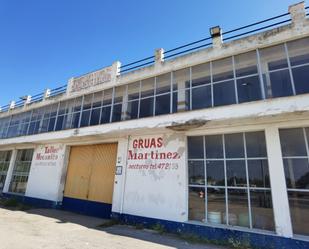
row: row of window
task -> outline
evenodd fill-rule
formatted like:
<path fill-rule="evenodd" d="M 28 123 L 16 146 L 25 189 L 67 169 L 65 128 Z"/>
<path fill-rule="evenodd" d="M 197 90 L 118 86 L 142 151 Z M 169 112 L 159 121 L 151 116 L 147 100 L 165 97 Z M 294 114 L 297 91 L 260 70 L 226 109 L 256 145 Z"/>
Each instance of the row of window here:
<path fill-rule="evenodd" d="M 186 110 L 192 110 L 259 100 L 269 98 L 295 95 L 309 92 L 309 38 L 304 38 L 279 45 L 242 54 L 168 73 L 123 86 L 116 87 L 92 94 L 87 95 L 19 114 L 6 117 L 0 119 L 0 138 L 6 138 L 88 126 L 165 114 Z"/>
<path fill-rule="evenodd" d="M 268 166 L 265 138 L 264 132 L 250 132 L 244 133 L 188 137 L 188 166 L 189 188 L 189 219 L 209 223 L 222 224 L 267 230 L 275 230 Z M 294 129 L 280 129 L 280 139 L 292 223 L 294 234 L 309 235 L 308 225 L 309 219 L 309 128 L 298 128 Z"/>

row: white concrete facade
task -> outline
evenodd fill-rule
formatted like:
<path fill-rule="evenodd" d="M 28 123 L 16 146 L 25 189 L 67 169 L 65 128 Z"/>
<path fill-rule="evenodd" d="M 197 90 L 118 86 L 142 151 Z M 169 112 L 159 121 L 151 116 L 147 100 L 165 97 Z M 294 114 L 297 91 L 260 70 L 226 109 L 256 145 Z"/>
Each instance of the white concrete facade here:
<path fill-rule="evenodd" d="M 293 96 L 260 100 L 251 102 L 171 114 L 74 129 L 51 132 L 34 135 L 10 138 L 0 140 L 0 150 L 13 150 L 3 192 L 8 193 L 16 155 L 18 149 L 27 148 L 35 148 L 25 196 L 58 202 L 62 201 L 65 182 L 67 162 L 69 157 L 70 147 L 75 145 L 117 142 L 118 146 L 116 167 L 121 167 L 121 174 L 115 175 L 112 209 L 113 212 L 181 222 L 189 222 L 188 211 L 188 176 L 187 137 L 197 135 L 229 134 L 237 132 L 260 131 L 265 132 L 271 187 L 272 203 L 274 212 L 275 232 L 278 236 L 290 238 L 294 236 L 293 232 L 285 179 L 279 132 L 280 128 L 309 127 L 309 94 L 304 94 Z M 253 49 L 269 46 L 309 35 L 309 21 L 303 15 L 304 5 L 300 4 L 290 8 L 293 20 L 292 24 L 261 33 L 229 43 L 203 50 L 168 61 L 163 60 L 162 50 L 157 50 L 157 60 L 155 65 L 113 78 L 105 84 L 91 88 L 90 93 L 117 85 L 122 85 L 152 76 L 176 70 L 208 61 L 249 51 Z M 162 160 L 151 157 L 152 153 L 170 153 L 163 156 L 168 165 L 163 165 L 165 169 L 148 167 L 153 164 L 159 164 Z M 58 101 L 46 99 L 42 102 L 11 111 L 17 113 Z M 193 119 L 203 123 L 200 127 L 189 127 L 182 131 L 175 131 L 175 126 L 189 124 Z M 154 146 L 149 148 L 139 147 L 133 141 L 154 139 Z M 49 147 L 57 157 L 51 158 L 47 155 L 43 155 Z M 144 168 L 134 167 L 139 161 L 149 166 Z M 47 159 L 48 163 L 41 163 L 39 154 Z M 117 71 L 120 65 L 115 63 L 112 69 Z M 141 153 L 140 158 L 134 158 L 133 153 Z M 247 230 L 242 228 L 228 227 L 232 229 Z M 64 95 L 62 99 L 71 98 Z M 4 112 L 0 117 L 8 115 Z"/>

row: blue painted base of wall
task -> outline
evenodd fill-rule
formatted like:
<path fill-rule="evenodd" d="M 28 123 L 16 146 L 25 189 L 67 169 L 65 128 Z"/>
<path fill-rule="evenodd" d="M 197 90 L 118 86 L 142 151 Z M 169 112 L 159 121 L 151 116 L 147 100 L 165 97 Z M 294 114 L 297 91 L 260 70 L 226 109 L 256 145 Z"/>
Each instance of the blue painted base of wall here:
<path fill-rule="evenodd" d="M 64 197 L 63 200 L 62 205 L 62 209 L 82 214 L 92 216 L 108 219 L 112 218 L 111 217 L 111 212 L 112 206 L 113 205 L 104 203 L 92 201 L 78 199 L 66 197 Z"/>
<path fill-rule="evenodd" d="M 12 193 L 2 193 L 1 195 L 5 198 L 14 198 L 23 203 L 40 208 L 60 208 L 61 206 L 61 202 L 52 201 L 43 199 L 30 197 L 21 195 L 17 195 Z"/>
<path fill-rule="evenodd" d="M 235 241 L 239 241 L 248 242 L 253 248 L 266 249 L 309 249 L 309 242 L 301 240 L 281 237 L 274 235 L 268 235 L 251 232 L 247 232 L 228 229 L 211 227 L 204 225 L 191 224 L 158 219 L 144 217 L 126 214 L 112 213 L 112 218 L 117 219 L 125 223 L 133 225 L 138 224 L 143 224 L 143 226 L 148 227 L 158 224 L 162 225 L 167 232 L 173 233 L 177 233 L 195 235 L 209 240 L 213 240 L 227 242 L 231 238 Z"/>

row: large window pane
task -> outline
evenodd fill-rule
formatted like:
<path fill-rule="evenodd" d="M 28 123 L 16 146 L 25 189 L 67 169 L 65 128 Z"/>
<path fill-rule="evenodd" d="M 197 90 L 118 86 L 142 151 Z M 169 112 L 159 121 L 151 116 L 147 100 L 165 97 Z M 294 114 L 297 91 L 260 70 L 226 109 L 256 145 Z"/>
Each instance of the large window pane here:
<path fill-rule="evenodd" d="M 246 53 L 235 56 L 234 56 L 236 75 L 236 77 L 239 77 L 247 75 L 257 74 L 257 60 L 256 51 L 252 51 L 247 53 Z"/>
<path fill-rule="evenodd" d="M 287 187 L 289 188 L 298 189 L 309 189 L 309 166 L 308 159 L 294 159 L 291 158 L 283 160 Z"/>
<path fill-rule="evenodd" d="M 219 81 L 230 79 L 234 77 L 232 63 L 232 57 L 228 57 L 228 58 L 223 59 L 212 62 L 212 66 L 213 80 L 214 82 Z"/>
<path fill-rule="evenodd" d="M 210 107 L 212 106 L 211 90 L 211 86 L 210 85 L 206 85 L 206 86 L 197 87 L 192 89 L 192 109 L 198 109 Z"/>
<path fill-rule="evenodd" d="M 210 63 L 206 63 L 202 64 L 195 66 L 192 67 L 192 87 L 208 84 L 210 83 Z"/>
<path fill-rule="evenodd" d="M 235 90 L 234 81 L 232 80 L 233 81 L 228 81 L 220 83 L 215 84 L 213 85 L 214 97 L 214 105 L 217 106 L 227 105 L 236 103 Z"/>
<path fill-rule="evenodd" d="M 252 216 L 252 226 L 255 228 L 266 230 L 274 230 L 275 225 L 274 224 L 273 210 L 272 203 L 272 199 L 271 194 L 269 190 L 253 190 L 251 191 L 250 192 L 251 208 Z"/>
<path fill-rule="evenodd" d="M 106 106 L 102 107 L 101 115 L 101 119 L 100 122 L 101 124 L 108 123 L 110 122 L 111 108 L 111 106 Z"/>
<path fill-rule="evenodd" d="M 191 187 L 189 189 L 189 220 L 196 220 L 204 222 L 205 220 L 205 188 L 201 188 Z"/>
<path fill-rule="evenodd" d="M 203 137 L 201 136 L 194 136 L 192 137 L 188 137 L 188 156 L 190 159 L 194 159 L 203 158 L 204 156 Z"/>
<path fill-rule="evenodd" d="M 11 158 L 11 151 L 0 151 L 0 192 L 1 192 L 4 186 L 7 174 L 7 173 L 9 166 Z"/>
<path fill-rule="evenodd" d="M 244 147 L 243 134 L 241 133 L 236 133 L 234 134 L 227 134 L 224 136 L 225 140 L 225 148 L 226 158 L 243 158 L 244 156 Z"/>
<path fill-rule="evenodd" d="M 189 184 L 196 185 L 205 185 L 205 172 L 204 161 L 189 161 L 188 167 L 189 171 Z"/>
<path fill-rule="evenodd" d="M 214 188 L 207 188 L 207 206 L 208 210 L 207 214 L 208 218 L 208 222 L 214 224 L 219 224 L 223 223 L 223 217 L 225 213 L 225 191 L 224 189 Z"/>
<path fill-rule="evenodd" d="M 250 187 L 260 187 L 269 188 L 270 186 L 269 176 L 268 165 L 268 161 L 266 160 L 248 160 L 248 167 L 249 183 Z"/>
<path fill-rule="evenodd" d="M 305 235 L 309 235 L 309 230 L 308 226 L 309 222 L 309 193 L 303 192 L 295 192 L 289 191 L 288 194 L 292 224 L 294 234 L 298 234 Z"/>
<path fill-rule="evenodd" d="M 224 162 L 223 160 L 217 161 L 218 160 L 214 161 L 207 160 L 206 162 L 207 180 L 207 185 L 210 186 L 225 186 L 224 166 Z"/>
<path fill-rule="evenodd" d="M 269 75 L 271 83 L 272 97 L 276 97 L 289 96 L 293 95 L 293 92 L 291 83 L 290 74 L 288 70 L 279 70 L 281 71 L 270 72 Z"/>
<path fill-rule="evenodd" d="M 206 136 L 206 158 L 223 158 L 223 144 L 222 135 L 208 135 L 210 136 Z"/>
<path fill-rule="evenodd" d="M 303 66 L 295 68 L 292 69 L 293 76 L 296 93 L 297 94 L 308 93 L 309 91 L 309 65 L 305 66 Z"/>
<path fill-rule="evenodd" d="M 127 113 L 126 117 L 128 118 L 126 119 L 134 119 L 138 118 L 139 101 L 140 100 L 134 100 L 136 101 L 132 101 L 128 102 Z"/>
<path fill-rule="evenodd" d="M 246 171 L 245 160 L 234 160 L 230 161 L 227 161 L 226 164 L 227 178 L 227 182 L 228 186 L 241 187 L 245 187 L 247 186 L 246 175 Z"/>
<path fill-rule="evenodd" d="M 248 102 L 262 99 L 261 89 L 260 84 L 259 77 L 257 76 L 250 76 L 252 77 L 240 78 L 242 79 L 237 79 L 237 83 L 238 99 L 239 103 Z"/>
<path fill-rule="evenodd" d="M 155 115 L 169 114 L 170 112 L 170 103 L 171 105 L 170 98 L 170 94 L 166 94 L 162 95 L 156 96 L 155 109 Z"/>
<path fill-rule="evenodd" d="M 260 132 L 250 132 L 246 133 L 245 132 L 247 157 L 254 157 L 252 158 L 261 157 L 267 157 L 266 145 L 265 136 L 263 131 L 258 131 Z"/>
<path fill-rule="evenodd" d="M 231 225 L 236 225 L 244 227 L 249 227 L 250 223 L 249 222 L 248 201 L 248 195 L 246 190 L 240 189 L 229 189 L 228 192 L 228 212 L 229 210 L 228 217 L 228 224 Z"/>
<path fill-rule="evenodd" d="M 286 129 L 280 130 L 280 139 L 282 151 L 282 155 L 285 157 L 290 156 L 305 156 L 307 155 L 305 142 L 303 130 L 302 128 L 296 128 L 294 129 Z"/>
<path fill-rule="evenodd" d="M 143 80 L 142 79 L 141 88 L 141 97 L 144 98 L 142 97 L 153 96 L 154 94 L 154 86 L 155 78 L 151 78 Z"/>
<path fill-rule="evenodd" d="M 140 110 L 139 117 L 141 118 L 146 117 L 153 116 L 153 112 L 154 98 L 153 97 L 142 99 L 141 98 L 140 105 Z"/>

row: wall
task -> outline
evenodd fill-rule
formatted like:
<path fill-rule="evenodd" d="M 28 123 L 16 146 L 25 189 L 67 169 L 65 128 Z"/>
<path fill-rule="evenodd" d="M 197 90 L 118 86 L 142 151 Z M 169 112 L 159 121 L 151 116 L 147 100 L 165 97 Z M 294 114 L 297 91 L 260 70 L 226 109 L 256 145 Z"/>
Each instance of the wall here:
<path fill-rule="evenodd" d="M 56 201 L 62 201 L 62 192 L 64 173 L 65 162 L 66 148 L 63 144 L 49 144 L 45 145 L 41 145 L 35 148 L 27 185 L 25 196 L 38 198 L 47 200 Z"/>
<path fill-rule="evenodd" d="M 166 134 L 130 137 L 128 141 L 128 153 L 124 158 L 123 153 L 119 155 L 122 159 L 126 159 L 125 170 L 120 177 L 116 175 L 114 193 L 113 212 L 118 212 L 156 218 L 178 221 L 187 221 L 187 196 L 186 159 L 185 138 L 182 134 L 169 133 Z M 121 198 L 123 198 L 123 202 L 121 205 Z"/>

